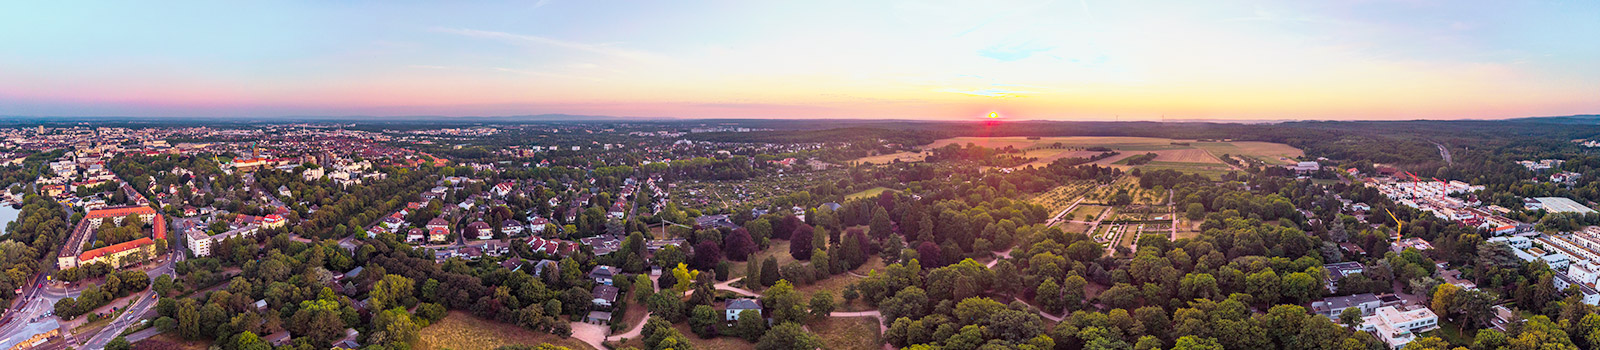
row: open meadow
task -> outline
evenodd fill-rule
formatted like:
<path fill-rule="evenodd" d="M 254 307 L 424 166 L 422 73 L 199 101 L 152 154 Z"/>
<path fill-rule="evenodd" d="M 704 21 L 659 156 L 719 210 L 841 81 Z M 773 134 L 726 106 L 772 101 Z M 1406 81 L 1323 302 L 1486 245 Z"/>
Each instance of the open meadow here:
<path fill-rule="evenodd" d="M 550 344 L 562 346 L 575 350 L 594 348 L 574 338 L 562 338 L 553 334 L 529 330 L 513 325 L 483 319 L 462 311 L 451 311 L 444 319 L 421 330 L 415 349 L 422 350 L 437 350 L 441 349 L 462 350 L 488 350 L 507 345 L 525 345 Z"/>

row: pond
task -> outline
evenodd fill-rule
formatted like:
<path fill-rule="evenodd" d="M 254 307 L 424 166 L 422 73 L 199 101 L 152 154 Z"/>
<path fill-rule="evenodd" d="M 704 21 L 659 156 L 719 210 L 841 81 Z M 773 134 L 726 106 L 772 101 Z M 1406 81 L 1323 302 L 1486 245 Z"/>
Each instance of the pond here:
<path fill-rule="evenodd" d="M 18 218 L 20 214 L 20 210 L 9 205 L 0 205 L 0 230 L 2 230 L 12 222 Z"/>

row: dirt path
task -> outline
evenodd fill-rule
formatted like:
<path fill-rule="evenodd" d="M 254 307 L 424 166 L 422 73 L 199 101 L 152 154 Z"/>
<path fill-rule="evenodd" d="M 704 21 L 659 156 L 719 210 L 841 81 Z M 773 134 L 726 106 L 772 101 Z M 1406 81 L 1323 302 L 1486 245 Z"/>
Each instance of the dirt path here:
<path fill-rule="evenodd" d="M 714 285 L 715 289 L 720 290 L 733 292 L 742 295 L 754 297 L 760 297 L 759 293 L 745 289 L 731 286 L 732 283 L 742 280 L 745 277 L 739 277 L 720 283 Z"/>

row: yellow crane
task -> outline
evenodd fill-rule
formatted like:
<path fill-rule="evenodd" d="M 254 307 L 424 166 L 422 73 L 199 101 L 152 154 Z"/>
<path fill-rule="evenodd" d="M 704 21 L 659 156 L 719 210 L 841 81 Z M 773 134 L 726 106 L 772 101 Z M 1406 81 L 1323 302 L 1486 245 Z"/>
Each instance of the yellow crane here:
<path fill-rule="evenodd" d="M 1391 217 L 1395 222 L 1397 227 L 1396 232 L 1396 237 L 1398 237 L 1402 234 L 1403 222 L 1398 219 L 1387 207 L 1385 210 Z"/>

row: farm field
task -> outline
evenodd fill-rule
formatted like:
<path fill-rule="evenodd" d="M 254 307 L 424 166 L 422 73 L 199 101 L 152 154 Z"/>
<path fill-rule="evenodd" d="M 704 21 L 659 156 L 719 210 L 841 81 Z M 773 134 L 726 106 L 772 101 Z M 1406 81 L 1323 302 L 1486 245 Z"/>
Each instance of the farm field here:
<path fill-rule="evenodd" d="M 1222 175 L 1227 173 L 1233 170 L 1229 165 L 1219 162 L 1207 162 L 1201 163 L 1160 161 L 1158 156 L 1158 160 L 1147 164 L 1138 166 L 1142 171 L 1167 170 L 1173 170 L 1181 172 L 1199 174 L 1214 179 L 1218 179 Z"/>
<path fill-rule="evenodd" d="M 1190 148 L 1186 146 L 1172 145 L 1171 142 L 1182 142 L 1165 138 L 1131 137 L 1065 136 L 1067 137 L 1041 137 L 1036 140 L 1031 140 L 1026 137 L 961 137 L 942 139 L 923 147 L 923 149 L 936 148 L 951 144 L 964 145 L 970 143 L 980 146 L 992 148 L 1002 148 L 1010 146 L 1020 150 L 1042 150 L 1055 147 L 1060 147 L 1062 151 L 1078 151 L 1086 147 L 1105 147 L 1120 151 L 1150 151 L 1166 149 Z"/>
<path fill-rule="evenodd" d="M 1146 170 L 1160 170 L 1165 169 L 1204 175 L 1215 179 L 1233 169 L 1219 158 L 1225 154 L 1238 157 L 1255 159 L 1271 164 L 1293 164 L 1296 157 L 1303 156 L 1303 151 L 1284 144 L 1250 141 L 1205 142 L 1145 137 L 1114 137 L 1070 136 L 1066 137 L 1041 137 L 1035 140 L 1024 137 L 961 137 L 941 139 L 921 148 L 925 150 L 953 144 L 965 145 L 970 144 L 993 148 L 1011 147 L 1024 151 L 1025 156 L 1039 159 L 1026 165 L 1038 167 L 1046 166 L 1054 160 L 1072 157 L 1090 157 L 1100 152 L 1084 150 L 1091 147 L 1105 147 L 1121 153 L 1115 156 L 1093 162 L 1098 165 L 1118 167 L 1124 170 L 1137 167 Z M 885 163 L 897 158 L 903 161 L 919 161 L 926 157 L 921 154 L 904 152 L 895 154 L 868 157 L 856 160 L 878 164 Z M 1126 158 L 1152 151 L 1159 156 L 1149 164 L 1134 166 L 1119 164 Z"/>
<path fill-rule="evenodd" d="M 859 158 L 851 161 L 868 164 L 887 164 L 892 163 L 896 160 L 903 162 L 919 162 L 925 159 L 926 155 L 920 152 L 898 152 L 896 153 L 886 154 Z"/>
<path fill-rule="evenodd" d="M 427 350 L 449 349 L 456 350 L 487 350 L 507 345 L 533 345 L 545 343 L 567 347 L 573 349 L 592 349 L 593 347 L 574 338 L 562 338 L 552 334 L 528 330 L 514 325 L 501 323 L 476 317 L 468 313 L 460 311 L 451 311 L 443 320 L 420 330 L 416 350 Z"/>
<path fill-rule="evenodd" d="M 1234 141 L 1230 142 L 1193 142 L 1194 147 L 1205 150 L 1219 157 L 1224 154 L 1241 156 L 1253 158 L 1271 164 L 1295 164 L 1295 158 L 1305 155 L 1303 151 L 1284 144 L 1252 141 Z"/>

